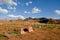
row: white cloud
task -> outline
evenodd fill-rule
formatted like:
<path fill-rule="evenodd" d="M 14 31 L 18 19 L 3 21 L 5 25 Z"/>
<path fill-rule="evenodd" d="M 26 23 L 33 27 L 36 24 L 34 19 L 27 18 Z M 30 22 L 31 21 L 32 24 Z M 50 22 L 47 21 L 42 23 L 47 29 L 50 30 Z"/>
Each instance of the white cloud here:
<path fill-rule="evenodd" d="M 14 9 L 10 6 L 8 6 L 8 9 Z"/>
<path fill-rule="evenodd" d="M 8 9 L 10 10 L 14 10 L 12 11 L 16 12 L 16 7 L 13 7 L 9 6 Z"/>
<path fill-rule="evenodd" d="M 40 8 L 34 7 L 31 12 L 29 11 L 25 11 L 23 12 L 27 14 L 28 12 L 28 14 L 31 13 L 40 13 L 42 11 L 39 9 Z"/>
<path fill-rule="evenodd" d="M 30 3 L 26 3 L 26 6 L 30 5 L 28 4 Z"/>
<path fill-rule="evenodd" d="M 9 17 L 14 18 L 18 18 L 24 20 L 26 18 L 24 16 L 20 15 L 8 15 Z"/>
<path fill-rule="evenodd" d="M 24 11 L 24 13 L 29 13 L 27 14 L 31 13 L 28 11 Z"/>
<path fill-rule="evenodd" d="M 32 9 L 32 13 L 38 13 L 42 11 L 38 8 L 36 7 L 35 7 Z"/>
<path fill-rule="evenodd" d="M 16 10 L 16 7 L 10 7 L 12 6 L 8 7 L 8 9 L 12 10 Z"/>
<path fill-rule="evenodd" d="M 60 10 L 56 10 L 54 11 L 56 14 L 60 14 Z"/>
<path fill-rule="evenodd" d="M 14 0 L 0 0 L 0 5 L 7 5 L 7 8 L 10 10 L 16 11 L 16 7 L 14 7 L 18 5 L 16 4 L 18 3 L 14 2 Z M 18 0 L 16 0 L 16 1 L 17 1 Z"/>
<path fill-rule="evenodd" d="M 29 1 L 30 4 L 32 4 L 32 1 Z"/>
<path fill-rule="evenodd" d="M 0 13 L 2 13 L 7 14 L 8 12 L 8 10 L 4 9 L 3 10 L 0 6 Z"/>
<path fill-rule="evenodd" d="M 15 10 L 16 10 L 16 7 L 12 8 Z"/>
<path fill-rule="evenodd" d="M 13 5 L 17 6 L 17 3 L 12 0 L 0 0 L 0 5 L 5 4 L 6 5 L 13 6 Z"/>
<path fill-rule="evenodd" d="M 30 2 L 26 2 L 26 6 L 30 5 L 31 3 L 32 5 L 32 1 L 28 1 Z"/>
<path fill-rule="evenodd" d="M 15 8 L 14 6 L 13 11 L 16 12 L 16 7 Z"/>

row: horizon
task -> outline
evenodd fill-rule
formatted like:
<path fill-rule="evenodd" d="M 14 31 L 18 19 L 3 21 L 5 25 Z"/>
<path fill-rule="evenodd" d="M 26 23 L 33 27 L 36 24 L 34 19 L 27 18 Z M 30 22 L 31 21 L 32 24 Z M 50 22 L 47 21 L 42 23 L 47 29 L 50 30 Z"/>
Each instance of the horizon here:
<path fill-rule="evenodd" d="M 0 0 L 0 19 L 16 19 L 20 18 L 23 19 L 30 17 L 35 18 L 43 18 L 41 17 L 47 18 L 60 19 L 60 0 Z"/>
<path fill-rule="evenodd" d="M 1 19 L 0 17 L 0 20 L 26 20 L 27 18 L 23 19 L 20 18 L 12 19 L 5 18 Z M 60 20 L 60 19 L 52 18 L 46 18 L 47 19 L 59 20 Z M 30 18 L 35 19 L 36 17 L 35 18 L 29 17 L 28 18 L 29 19 Z M 45 17 L 39 17 L 41 18 L 45 18 Z M 37 19 L 39 19 L 38 17 Z"/>

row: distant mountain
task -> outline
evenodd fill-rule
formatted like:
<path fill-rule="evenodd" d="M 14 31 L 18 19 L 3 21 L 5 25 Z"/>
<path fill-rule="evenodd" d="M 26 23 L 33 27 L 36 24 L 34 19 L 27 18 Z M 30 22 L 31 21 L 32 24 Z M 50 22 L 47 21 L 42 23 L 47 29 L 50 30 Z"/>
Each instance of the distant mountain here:
<path fill-rule="evenodd" d="M 26 21 L 35 22 L 44 23 L 55 24 L 60 24 L 60 19 L 56 19 L 48 18 L 34 18 L 30 17 L 28 18 L 23 19 L 25 20 L 19 19 L 14 20 L 17 21 Z M 3 19 L 2 21 L 0 18 L 0 22 L 4 21 L 2 22 L 11 21 L 15 21 L 13 20 Z"/>
<path fill-rule="evenodd" d="M 60 19 L 55 19 L 49 18 L 51 19 L 45 18 L 33 18 L 30 17 L 25 19 L 26 21 L 31 20 L 35 20 L 39 22 L 40 23 L 44 23 L 55 24 L 60 24 Z"/>

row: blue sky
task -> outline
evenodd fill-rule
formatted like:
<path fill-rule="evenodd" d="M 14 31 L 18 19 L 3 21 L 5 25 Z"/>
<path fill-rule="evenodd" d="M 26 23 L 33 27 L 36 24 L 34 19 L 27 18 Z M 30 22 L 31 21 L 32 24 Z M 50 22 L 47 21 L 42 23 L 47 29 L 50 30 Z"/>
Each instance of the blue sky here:
<path fill-rule="evenodd" d="M 35 17 L 40 18 L 38 17 L 42 18 L 41 17 L 51 18 L 55 18 L 60 19 L 60 0 L 0 0 L 0 18 L 4 19 L 5 18 L 18 18 L 19 17 L 23 19 L 29 17 Z"/>

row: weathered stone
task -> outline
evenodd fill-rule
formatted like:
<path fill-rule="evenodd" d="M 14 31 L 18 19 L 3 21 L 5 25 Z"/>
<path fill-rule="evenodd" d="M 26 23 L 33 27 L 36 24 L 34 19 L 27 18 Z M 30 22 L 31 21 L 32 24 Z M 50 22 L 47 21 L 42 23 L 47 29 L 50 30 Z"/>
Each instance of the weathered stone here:
<path fill-rule="evenodd" d="M 33 32 L 33 28 L 31 27 L 29 27 L 29 32 Z"/>
<path fill-rule="evenodd" d="M 21 28 L 21 34 L 25 34 L 26 33 L 23 29 L 25 28 Z"/>

